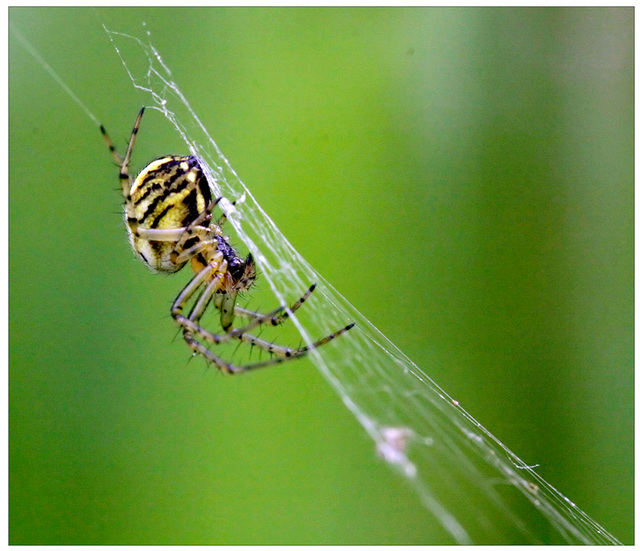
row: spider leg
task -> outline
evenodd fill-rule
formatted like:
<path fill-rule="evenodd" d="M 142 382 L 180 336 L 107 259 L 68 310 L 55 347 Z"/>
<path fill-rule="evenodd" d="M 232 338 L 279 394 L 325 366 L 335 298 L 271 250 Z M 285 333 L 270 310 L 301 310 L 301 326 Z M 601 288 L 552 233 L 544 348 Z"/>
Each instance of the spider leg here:
<path fill-rule="evenodd" d="M 303 356 L 311 350 L 328 343 L 353 328 L 356 324 L 352 323 L 309 345 L 297 348 L 291 348 L 274 344 L 249 332 L 253 328 L 267 324 L 278 325 L 288 318 L 288 313 L 281 307 L 267 314 L 262 314 L 237 307 L 233 311 L 251 318 L 251 322 L 246 326 L 229 331 L 224 335 L 218 335 L 212 334 L 198 326 L 198 330 L 190 331 L 185 330 L 185 340 L 193 350 L 200 353 L 207 359 L 227 373 L 238 373 L 272 365 Z M 275 358 L 245 366 L 237 366 L 229 363 L 214 354 L 202 343 L 195 339 L 196 335 L 204 340 L 217 344 L 230 338 L 235 338 L 273 354 Z M 293 312 L 298 309 L 315 289 L 313 284 L 308 291 L 289 309 Z M 222 298 L 218 296 L 214 299 L 218 308 L 222 305 Z M 211 300 L 212 293 L 205 298 L 203 293 L 199 300 Z"/>
<path fill-rule="evenodd" d="M 216 263 L 210 263 L 193 277 L 176 298 L 173 303 L 171 309 L 171 315 L 178 324 L 186 330 L 188 328 L 197 330 L 199 326 L 187 318 L 182 315 L 182 310 L 187 302 L 197 291 L 211 274 L 218 266 Z"/>
<path fill-rule="evenodd" d="M 246 340 L 260 346 L 264 344 L 264 349 L 277 354 L 279 349 L 284 354 L 268 360 L 244 366 L 237 366 L 230 363 L 215 355 L 208 348 L 198 341 L 190 334 L 185 334 L 185 339 L 192 350 L 200 354 L 223 371 L 230 374 L 241 373 L 273 365 L 284 362 L 288 360 L 301 357 L 309 351 L 327 343 L 351 329 L 356 324 L 352 323 L 322 339 L 317 341 L 311 345 L 292 350 L 284 347 L 279 347 L 267 342 L 247 333 L 242 333 L 241 340 Z M 253 338 L 251 339 L 245 339 L 245 335 Z"/>
<path fill-rule="evenodd" d="M 172 254 L 172 261 L 177 264 L 182 264 L 202 251 L 216 244 L 215 238 L 210 240 L 211 234 L 216 235 L 214 231 L 210 228 L 199 226 L 206 218 L 210 216 L 210 210 L 213 209 L 220 199 L 212 203 L 192 222 L 187 227 L 183 227 L 171 229 L 164 229 L 137 227 L 134 230 L 137 237 L 150 241 L 167 242 L 175 242 Z M 184 246 L 190 236 L 192 236 L 199 240 L 196 244 L 184 250 Z"/>
<path fill-rule="evenodd" d="M 177 264 L 181 264 L 185 262 L 198 254 L 204 250 L 216 245 L 217 241 L 215 240 L 207 240 L 199 242 L 195 245 L 178 253 L 178 246 L 174 249 L 175 257 L 172 257 L 172 261 Z"/>
<path fill-rule="evenodd" d="M 100 129 L 106 143 L 114 158 L 116 163 L 120 169 L 119 177 L 121 184 L 123 196 L 125 200 L 127 218 L 132 221 L 137 221 L 135 214 L 133 205 L 130 201 L 130 192 L 133 184 L 129 170 L 129 164 L 131 155 L 142 116 L 144 112 L 144 106 L 139 113 L 134 125 L 126 153 L 124 157 L 118 153 L 104 126 L 101 125 Z"/>
<path fill-rule="evenodd" d="M 211 333 L 197 324 L 202 313 L 215 292 L 216 284 L 215 279 L 207 285 L 187 319 L 178 314 L 175 319 L 183 328 L 183 336 L 189 347 L 226 373 L 238 373 L 272 365 L 303 356 L 311 350 L 328 343 L 354 327 L 353 323 L 307 346 L 292 349 L 288 347 L 280 346 L 260 338 L 248 331 L 274 320 L 282 321 L 285 317 L 284 307 L 280 307 L 269 313 L 263 315 L 252 312 L 253 319 L 244 327 L 233 329 L 222 335 Z M 216 344 L 228 341 L 234 338 L 250 344 L 275 355 L 273 359 L 244 366 L 237 366 L 226 361 L 216 355 L 202 342 L 198 339 Z M 199 282 L 194 283 L 198 276 L 207 269 L 205 268 L 190 282 L 182 293 L 184 303 L 202 285 L 206 275 Z M 313 291 L 308 291 L 304 298 Z"/>
<path fill-rule="evenodd" d="M 235 318 L 235 305 L 237 297 L 237 292 L 226 292 L 221 298 L 219 307 L 220 313 L 221 325 L 224 331 L 228 332 L 232 325 Z"/>
<path fill-rule="evenodd" d="M 258 338 L 248 333 L 243 333 L 241 337 L 243 341 L 250 342 L 276 355 L 276 357 L 266 361 L 243 366 L 235 366 L 228 364 L 227 367 L 230 373 L 240 373 L 265 367 L 288 361 L 288 360 L 302 357 L 311 350 L 319 347 L 331 341 L 353 328 L 355 324 L 351 323 L 343 328 L 307 346 L 296 349 L 292 349 L 278 346 Z"/>
<path fill-rule="evenodd" d="M 207 360 L 218 367 L 222 372 L 232 374 L 243 370 L 226 361 L 212 353 L 207 347 L 196 339 L 194 337 L 191 333 L 184 333 L 184 339 L 193 352 L 202 355 Z"/>
<path fill-rule="evenodd" d="M 327 343 L 351 329 L 356 324 L 352 323 L 343 328 L 311 344 L 311 345 L 293 349 L 288 347 L 280 346 L 260 338 L 250 333 L 244 333 L 238 337 L 243 341 L 247 342 L 279 357 L 279 361 L 298 357 L 304 355 L 310 350 L 317 348 Z"/>
<path fill-rule="evenodd" d="M 120 176 L 123 186 L 123 193 L 126 197 L 129 193 L 131 189 L 131 179 L 129 173 L 129 165 L 133 149 L 140 124 L 145 108 L 143 107 L 140 111 L 136 119 L 128 146 L 124 157 L 122 160 Z M 127 179 L 129 185 L 125 189 L 124 179 Z"/>
<path fill-rule="evenodd" d="M 189 238 L 195 233 L 195 230 L 202 229 L 206 230 L 206 233 L 213 231 L 209 228 L 198 228 L 206 220 L 211 218 L 212 211 L 215 207 L 222 199 L 221 196 L 214 201 L 208 204 L 204 210 L 191 222 L 190 222 L 186 228 L 182 228 L 183 232 L 175 248 L 181 249 Z M 202 232 L 198 232 L 199 236 Z"/>
<path fill-rule="evenodd" d="M 185 230 L 184 227 L 172 229 L 152 229 L 140 227 L 138 226 L 135 232 L 137 236 L 148 241 L 176 242 L 176 246 L 179 241 L 184 234 Z"/>
<path fill-rule="evenodd" d="M 121 168 L 123 160 L 122 154 L 118 153 L 112 141 L 103 125 L 101 125 L 100 130 L 107 145 L 111 153 L 113 154 L 116 164 Z"/>
<path fill-rule="evenodd" d="M 214 293 L 215 293 L 220 289 L 222 282 L 222 278 L 220 275 L 216 275 L 206 286 L 204 290 L 200 294 L 189 314 L 188 319 L 194 323 L 198 323 L 205 311 Z"/>
<path fill-rule="evenodd" d="M 184 339 L 193 352 L 201 354 L 207 360 L 215 365 L 224 372 L 232 374 L 244 371 L 254 366 L 236 366 L 224 360 L 215 354 L 201 342 L 195 337 L 217 344 L 237 338 L 242 342 L 241 336 L 247 331 L 259 325 L 262 319 L 258 317 L 245 327 L 233 330 L 221 335 L 214 334 L 207 331 L 198 325 L 190 319 L 181 316 L 182 320 L 175 319 L 183 326 L 183 335 Z M 260 366 L 267 365 L 288 359 L 284 357 L 275 361 L 272 360 L 267 363 L 254 364 Z M 204 305 L 205 297 L 204 292 L 199 299 Z M 267 315 L 267 317 L 277 314 L 277 310 Z"/>
<path fill-rule="evenodd" d="M 202 339 L 215 344 L 229 341 L 234 338 L 239 338 L 242 334 L 251 330 L 261 325 L 266 320 L 275 315 L 284 308 L 280 307 L 264 316 L 264 318 L 256 318 L 244 327 L 232 329 L 223 334 L 216 334 L 208 331 L 187 317 L 183 316 L 181 312 L 183 304 L 195 291 L 194 288 L 189 295 L 181 303 L 176 306 L 177 298 L 172 309 L 172 315 L 178 324 L 190 333 L 196 334 Z M 186 286 L 189 287 L 194 280 L 197 279 L 200 274 L 206 270 L 205 268 Z M 197 285 L 202 285 L 202 279 Z"/>
<path fill-rule="evenodd" d="M 212 272 L 218 269 L 223 261 L 221 252 L 212 262 L 194 276 L 178 296 L 172 306 L 171 313 L 178 324 L 182 327 L 183 337 L 186 343 L 194 353 L 200 354 L 224 372 L 233 373 L 235 369 L 233 365 L 212 353 L 204 344 L 197 340 L 196 335 L 203 339 L 216 343 L 231 339 L 225 335 L 219 336 L 208 332 L 198 325 L 198 323 L 214 293 L 219 289 L 221 282 L 221 275 L 216 275 L 205 287 L 200 294 L 190 312 L 188 317 L 184 317 L 181 312 L 184 306 L 205 282 Z"/>
<path fill-rule="evenodd" d="M 276 326 L 282 323 L 288 319 L 291 313 L 295 312 L 299 308 L 300 308 L 316 288 L 315 282 L 295 303 L 290 306 L 288 310 L 284 310 L 280 313 L 263 322 L 264 323 Z M 259 317 L 263 318 L 264 314 L 237 306 L 234 309 L 234 315 L 252 319 Z"/>

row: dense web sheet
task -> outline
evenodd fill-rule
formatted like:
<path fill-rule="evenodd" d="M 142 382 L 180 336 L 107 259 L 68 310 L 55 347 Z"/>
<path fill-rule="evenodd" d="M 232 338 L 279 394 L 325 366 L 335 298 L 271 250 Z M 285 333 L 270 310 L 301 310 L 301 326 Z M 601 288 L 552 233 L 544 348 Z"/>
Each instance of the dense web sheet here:
<path fill-rule="evenodd" d="M 412 486 L 425 506 L 457 543 L 620 543 L 566 498 L 538 476 L 533 467 L 527 466 L 475 420 L 386 338 L 300 256 L 256 202 L 191 108 L 147 34 L 143 39 L 105 29 L 134 86 L 142 95 L 142 104 L 160 111 L 175 126 L 191 152 L 199 158 L 213 188 L 213 195 L 227 198 L 221 204 L 242 243 L 256 258 L 261 273 L 262 293 L 273 293 L 276 303 L 290 304 L 306 290 L 310 282 L 319 283 L 314 298 L 305 303 L 305 314 L 292 315 L 292 321 L 306 344 L 353 321 L 357 327 L 330 345 L 310 353 L 310 358 L 373 440 L 372 450 Z"/>

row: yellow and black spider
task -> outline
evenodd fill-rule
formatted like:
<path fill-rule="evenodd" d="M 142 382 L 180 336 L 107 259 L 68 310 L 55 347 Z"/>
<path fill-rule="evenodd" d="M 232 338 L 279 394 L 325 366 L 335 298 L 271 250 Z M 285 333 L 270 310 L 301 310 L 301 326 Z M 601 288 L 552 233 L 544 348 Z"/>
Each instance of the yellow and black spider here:
<path fill-rule="evenodd" d="M 236 303 L 238 293 L 251 288 L 256 276 L 255 264 L 250 253 L 244 260 L 239 256 L 223 232 L 224 214 L 215 222 L 211 221 L 213 210 L 222 198 L 212 199 L 211 188 L 196 156 L 165 156 L 150 162 L 133 181 L 129 169 L 132 151 L 144 111 L 143 107 L 136 120 L 124 158 L 117 151 L 103 126 L 101 132 L 120 169 L 119 175 L 124 199 L 125 220 L 132 248 L 152 271 L 170 273 L 178 272 L 189 260 L 195 275 L 179 294 L 172 304 L 171 315 L 181 328 L 185 341 L 194 353 L 198 353 L 226 373 L 237 373 L 301 357 L 310 350 L 325 344 L 352 328 L 353 323 L 308 346 L 291 349 L 259 338 L 249 331 L 265 324 L 278 326 L 303 304 L 315 289 L 315 284 L 287 310 L 282 306 L 269 313 L 264 314 L 240 307 Z M 234 339 L 260 348 L 274 355 L 268 360 L 242 366 L 231 364 L 212 352 L 204 343 L 219 344 Z M 200 320 L 211 302 L 220 312 L 220 321 L 224 334 L 211 333 L 200 325 Z M 232 328 L 236 316 L 250 320 L 242 327 Z M 187 316 L 183 314 L 183 309 L 190 299 L 198 294 Z"/>

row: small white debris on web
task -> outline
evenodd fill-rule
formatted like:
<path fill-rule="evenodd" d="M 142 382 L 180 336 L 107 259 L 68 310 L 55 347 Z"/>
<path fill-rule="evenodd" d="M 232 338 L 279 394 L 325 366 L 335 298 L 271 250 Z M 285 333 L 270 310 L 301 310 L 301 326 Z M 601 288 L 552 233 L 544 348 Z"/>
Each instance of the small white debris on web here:
<path fill-rule="evenodd" d="M 243 192 L 241 195 L 235 202 L 236 207 L 238 207 L 243 204 L 246 200 L 246 192 Z"/>
<path fill-rule="evenodd" d="M 232 203 L 227 198 L 223 197 L 220 202 L 220 206 L 225 213 L 228 218 L 235 216 L 239 216 L 236 206 Z"/>
<path fill-rule="evenodd" d="M 538 484 L 531 482 L 526 482 L 526 486 L 527 488 L 532 494 L 537 495 L 540 489 Z"/>
<path fill-rule="evenodd" d="M 408 477 L 414 477 L 416 473 L 416 468 L 414 464 L 409 461 L 405 453 L 409 443 L 414 438 L 414 432 L 410 429 L 406 427 L 383 427 L 380 432 L 382 439 L 378 442 L 376 450 L 379 456 L 389 463 L 401 466 Z"/>

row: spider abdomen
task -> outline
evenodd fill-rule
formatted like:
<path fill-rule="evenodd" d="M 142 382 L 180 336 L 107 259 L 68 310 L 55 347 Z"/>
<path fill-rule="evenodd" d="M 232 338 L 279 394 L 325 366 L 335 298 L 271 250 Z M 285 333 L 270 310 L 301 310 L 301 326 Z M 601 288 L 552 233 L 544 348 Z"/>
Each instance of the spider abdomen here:
<path fill-rule="evenodd" d="M 139 228 L 153 230 L 173 230 L 187 227 L 204 211 L 211 200 L 211 191 L 205 175 L 195 156 L 166 156 L 153 161 L 140 172 L 131 188 L 128 199 L 129 209 L 125 216 L 133 249 L 153 271 L 174 272 L 182 268 L 186 262 L 176 263 L 171 254 L 175 247 L 170 241 L 148 239 L 140 236 L 138 232 Z"/>

